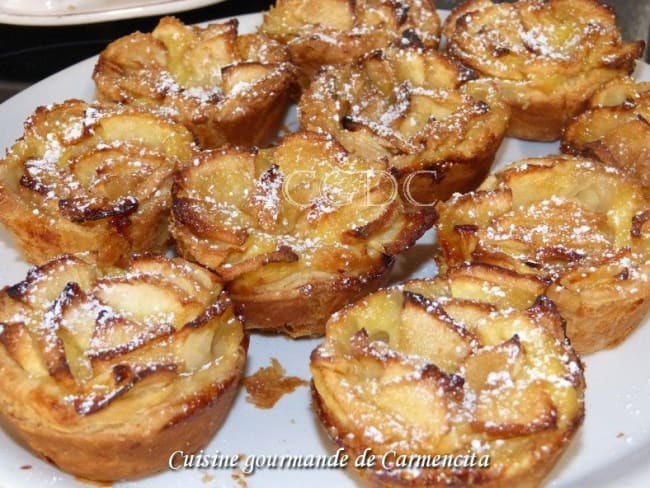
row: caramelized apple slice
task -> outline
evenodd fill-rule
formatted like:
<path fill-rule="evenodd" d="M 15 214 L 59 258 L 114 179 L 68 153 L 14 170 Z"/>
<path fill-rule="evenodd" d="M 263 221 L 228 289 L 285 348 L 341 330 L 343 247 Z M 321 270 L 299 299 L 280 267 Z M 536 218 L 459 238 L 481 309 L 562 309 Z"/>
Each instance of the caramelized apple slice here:
<path fill-rule="evenodd" d="M 156 256 L 141 256 L 130 260 L 130 269 L 134 272 L 140 273 L 148 275 L 152 275 L 161 280 L 167 281 L 179 287 L 189 295 L 196 295 L 202 298 L 211 296 L 218 291 L 219 280 L 215 274 L 197 265 L 191 265 L 179 258 L 171 259 L 167 259 Z"/>
<path fill-rule="evenodd" d="M 176 125 L 169 123 L 163 123 L 155 115 L 143 112 L 128 112 L 124 114 L 107 115 L 101 118 L 95 131 L 97 136 L 102 138 L 108 144 L 112 143 L 121 144 L 131 142 L 135 144 L 141 144 L 167 155 L 178 155 L 179 159 L 186 160 L 193 155 L 192 148 L 188 140 L 188 133 L 179 129 Z"/>
<path fill-rule="evenodd" d="M 436 303 L 420 295 L 409 292 L 404 292 L 404 300 L 399 348 L 408 354 L 414 354 L 432 362 L 446 371 L 456 371 L 461 363 L 469 356 L 472 351 L 474 342 L 471 334 L 461 325 L 457 323 Z"/>
<path fill-rule="evenodd" d="M 8 295 L 15 299 L 23 300 L 36 306 L 42 306 L 55 300 L 67 283 L 77 283 L 82 288 L 87 288 L 98 274 L 83 261 L 77 257 L 63 256 L 43 266 L 30 270 L 25 280 L 11 287 L 7 291 Z"/>
<path fill-rule="evenodd" d="M 152 324 L 148 323 L 142 323 L 122 317 L 103 314 L 98 317 L 96 326 L 91 341 L 92 348 L 88 353 L 88 357 L 91 361 L 95 359 L 106 360 L 132 351 L 158 338 L 172 335 L 175 330 L 173 326 L 167 323 Z"/>
<path fill-rule="evenodd" d="M 524 353 L 518 336 L 513 336 L 510 340 L 496 346 L 482 348 L 474 355 L 468 358 L 465 364 L 465 377 L 468 384 L 473 390 L 479 393 L 486 389 L 499 387 L 510 383 L 518 377 L 525 362 L 523 357 Z"/>
<path fill-rule="evenodd" d="M 449 421 L 450 412 L 447 399 L 440 392 L 444 390 L 439 382 L 434 380 L 429 376 L 425 375 L 420 381 L 404 381 L 396 380 L 380 381 L 379 386 L 379 392 L 376 397 L 377 406 L 382 410 L 390 412 L 391 416 L 397 416 L 401 422 L 409 429 L 421 432 L 425 432 L 430 442 L 439 442 L 451 429 Z M 398 438 L 394 440 L 399 442 Z"/>
<path fill-rule="evenodd" d="M 477 431 L 505 437 L 512 437 L 535 433 L 555 428 L 557 424 L 557 413 L 554 405 L 545 388 L 538 382 L 534 382 L 526 387 L 517 386 L 513 387 L 508 385 L 506 379 L 506 384 L 500 388 L 498 387 L 491 390 L 483 390 L 479 396 L 476 411 L 476 419 L 471 425 Z"/>
<path fill-rule="evenodd" d="M 260 63 L 247 62 L 249 63 L 242 63 L 225 67 L 222 71 L 222 79 L 224 93 L 228 95 L 232 95 L 238 91 L 244 89 L 253 83 L 267 76 L 273 72 L 274 67 L 270 66 L 266 66 Z"/>
<path fill-rule="evenodd" d="M 536 297 L 544 293 L 547 283 L 543 280 L 535 276 L 524 276 L 492 266 L 478 263 L 476 265 L 458 267 L 449 270 L 449 277 L 450 293 L 454 297 L 491 304 L 499 308 L 513 307 L 519 309 L 524 309 L 531 306 Z"/>
<path fill-rule="evenodd" d="M 41 377 L 49 375 L 48 367 L 37 346 L 38 342 L 26 326 L 19 322 L 17 323 L 1 323 L 0 341 L 11 358 L 21 367 L 36 377 Z"/>
<path fill-rule="evenodd" d="M 129 279 L 121 278 L 105 278 L 98 281 L 93 294 L 97 296 L 99 300 L 111 307 L 121 310 L 125 316 L 146 324 L 165 323 L 177 328 L 181 327 L 201 311 L 201 304 L 188 297 L 177 285 L 148 276 L 137 276 Z"/>

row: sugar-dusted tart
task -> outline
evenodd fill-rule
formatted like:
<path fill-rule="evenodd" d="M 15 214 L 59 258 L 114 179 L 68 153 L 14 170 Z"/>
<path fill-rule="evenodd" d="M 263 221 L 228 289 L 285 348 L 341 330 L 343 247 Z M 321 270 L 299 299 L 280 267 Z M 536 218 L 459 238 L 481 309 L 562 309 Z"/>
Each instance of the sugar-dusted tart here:
<path fill-rule="evenodd" d="M 440 22 L 433 0 L 403 0 L 399 1 L 373 0 L 279 0 L 264 16 L 260 32 L 287 45 L 293 63 L 301 69 L 302 84 L 306 86 L 313 75 L 324 65 L 349 63 L 358 57 L 373 50 L 403 43 L 417 42 L 435 49 L 439 43 Z"/>
<path fill-rule="evenodd" d="M 192 136 L 184 126 L 157 115 L 129 108 L 71 100 L 63 103 L 40 108 L 26 121 L 24 134 L 0 161 L 0 221 L 16 236 L 18 244 L 29 262 L 41 264 L 61 254 L 90 251 L 99 264 L 114 264 L 134 252 L 155 251 L 161 249 L 169 238 L 168 225 L 173 173 L 193 157 L 195 150 Z"/>
<path fill-rule="evenodd" d="M 546 141 L 558 139 L 565 124 L 584 104 L 601 84 L 614 78 L 631 74 L 644 49 L 643 41 L 625 42 L 620 35 L 613 9 L 598 0 L 522 0 L 511 3 L 494 3 L 490 0 L 469 0 L 455 8 L 445 22 L 443 32 L 447 39 L 447 52 L 482 77 L 493 79 L 513 111 L 508 134 L 523 139 Z"/>
<path fill-rule="evenodd" d="M 416 280 L 377 292 L 333 315 L 327 325 L 325 341 L 311 353 L 314 402 L 319 418 L 329 434 L 354 459 L 375 455 L 375 464 L 355 471 L 373 486 L 445 487 L 452 486 L 508 487 L 536 487 L 549 472 L 568 445 L 584 418 L 584 381 L 582 365 L 565 335 L 562 319 L 552 302 L 542 294 L 546 285 L 538 277 L 521 275 L 495 266 L 477 264 L 450 269 L 447 275 L 429 280 Z"/>
<path fill-rule="evenodd" d="M 185 25 L 175 18 L 165 16 L 151 33 L 134 33 L 114 41 L 101 53 L 93 74 L 99 100 L 130 104 L 166 113 L 187 126 L 192 132 L 201 146 L 212 148 L 228 143 L 247 146 L 264 144 L 274 137 L 283 119 L 295 81 L 295 71 L 283 46 L 260 35 L 238 35 L 238 21 L 234 20 L 202 27 Z"/>
<path fill-rule="evenodd" d="M 476 192 L 455 196 L 439 207 L 438 235 L 441 265 L 453 266 L 468 260 L 497 264 L 521 273 L 541 276 L 549 282 L 546 293 L 557 305 L 560 312 L 567 322 L 567 333 L 578 353 L 588 353 L 614 345 L 623 340 L 643 319 L 650 305 L 649 225 L 650 205 L 640 185 L 630 180 L 618 169 L 588 159 L 565 156 L 525 159 L 489 177 Z"/>
<path fill-rule="evenodd" d="M 482 182 L 489 170 L 506 131 L 510 110 L 491 83 L 482 81 L 463 83 L 464 74 L 459 66 L 433 49 L 425 49 L 417 44 L 372 51 L 351 64 L 326 68 L 317 76 L 300 100 L 300 122 L 305 129 L 330 132 L 351 152 L 362 158 L 387 158 L 400 183 L 401 194 L 407 202 L 417 205 L 426 205 L 440 199 L 445 201 L 453 192 L 473 190 Z"/>
<path fill-rule="evenodd" d="M 222 423 L 234 398 L 246 358 L 247 339 L 229 301 L 216 276 L 204 268 L 180 259 L 146 256 L 134 257 L 125 268 L 100 268 L 67 254 L 30 271 L 25 280 L 0 291 L 0 413 L 7 424 L 32 450 L 65 471 L 80 477 L 102 481 L 134 478 L 168 468 L 170 455 L 177 450 L 192 453 L 205 446 Z"/>
<path fill-rule="evenodd" d="M 563 133 L 562 142 L 562 151 L 571 154 L 594 157 L 606 163 L 617 167 L 632 178 L 636 179 L 647 189 L 650 185 L 650 82 L 636 82 L 630 78 L 618 78 L 602 86 L 591 98 L 587 108 L 568 124 Z"/>
<path fill-rule="evenodd" d="M 173 187 L 172 233 L 181 254 L 218 272 L 227 282 L 233 301 L 240 306 L 248 328 L 283 332 L 293 337 L 323 335 L 325 322 L 331 314 L 347 303 L 375 289 L 386 280 L 395 256 L 410 246 L 432 225 L 435 215 L 432 207 L 408 211 L 397 193 L 397 186 L 385 163 L 380 160 L 366 161 L 351 157 L 332 136 L 299 131 L 286 137 L 275 147 L 257 151 L 228 149 L 203 153 L 198 163 L 181 172 Z"/>

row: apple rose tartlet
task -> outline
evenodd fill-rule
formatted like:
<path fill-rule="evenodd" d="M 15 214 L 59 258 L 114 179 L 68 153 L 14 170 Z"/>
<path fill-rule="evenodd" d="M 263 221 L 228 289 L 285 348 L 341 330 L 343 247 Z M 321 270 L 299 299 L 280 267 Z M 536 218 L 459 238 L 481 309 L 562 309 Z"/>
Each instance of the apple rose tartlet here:
<path fill-rule="evenodd" d="M 551 156 L 524 160 L 490 176 L 476 192 L 452 197 L 449 201 L 438 206 L 440 217 L 438 228 L 441 266 L 453 266 L 470 260 L 495 264 L 523 273 L 540 275 L 550 283 L 545 293 L 552 299 L 567 322 L 567 334 L 578 353 L 588 353 L 612 346 L 623 340 L 642 320 L 650 305 L 650 239 L 650 203 L 644 196 L 643 188 L 627 178 L 617 169 L 595 161 L 564 156 Z"/>
<path fill-rule="evenodd" d="M 647 190 L 650 186 L 650 82 L 635 83 L 632 78 L 618 78 L 604 85 L 591 98 L 587 109 L 570 122 L 564 131 L 562 139 L 562 151 L 570 154 L 594 157 L 608 164 L 615 166 L 632 178 L 638 180 Z"/>
<path fill-rule="evenodd" d="M 624 42 L 617 27 L 614 10 L 597 0 L 521 0 L 514 3 L 494 3 L 490 0 L 469 0 L 454 9 L 443 27 L 448 53 L 482 77 L 493 79 L 512 110 L 508 135 L 524 139 L 549 141 L 558 139 L 565 124 L 584 104 L 595 90 L 603 83 L 617 77 L 631 74 L 644 48 L 644 41 Z"/>
<path fill-rule="evenodd" d="M 306 86 L 310 78 L 324 65 L 348 63 L 369 51 L 404 42 L 419 42 L 428 47 L 436 48 L 439 42 L 440 22 L 433 0 L 403 0 L 398 2 L 381 0 L 278 0 L 265 16 L 260 32 L 287 45 L 291 56 L 292 62 L 302 70 L 302 83 Z"/>
<path fill-rule="evenodd" d="M 463 74 L 458 65 L 431 49 L 411 46 L 372 51 L 352 64 L 328 67 L 321 72 L 303 95 L 300 102 L 300 122 L 304 128 L 332 133 L 349 151 L 364 159 L 387 158 L 399 180 L 402 197 L 411 204 L 420 205 L 447 199 L 454 192 L 471 190 L 477 187 L 487 175 L 507 129 L 510 110 L 492 84 L 483 82 L 463 83 Z"/>
<path fill-rule="evenodd" d="M 521 275 L 495 266 L 473 265 L 451 269 L 447 275 L 431 280 L 417 280 L 379 291 L 333 315 L 327 324 L 325 340 L 311 355 L 314 403 L 320 419 L 330 436 L 354 459 L 371 453 L 376 464 L 356 471 L 373 486 L 446 487 L 451 486 L 536 487 L 551 469 L 581 425 L 584 415 L 584 377 L 581 363 L 565 335 L 562 319 L 552 302 L 542 295 L 545 285 L 538 277 Z"/>
<path fill-rule="evenodd" d="M 102 270 L 73 256 L 63 256 L 29 272 L 25 280 L 0 292 L 0 413 L 21 439 L 37 453 L 68 473 L 94 480 L 115 480 L 138 477 L 167 468 L 170 455 L 175 451 L 194 452 L 208 443 L 221 424 L 233 400 L 245 361 L 248 341 L 215 275 L 202 267 L 181 260 L 146 256 L 134 257 L 126 268 L 107 268 Z"/>
<path fill-rule="evenodd" d="M 287 136 L 277 147 L 256 151 L 228 149 L 203 153 L 198 165 L 189 167 L 180 174 L 173 187 L 172 232 L 181 254 L 218 272 L 228 283 L 227 287 L 235 303 L 240 306 L 247 327 L 285 333 L 293 337 L 323 335 L 325 322 L 331 314 L 347 303 L 375 289 L 387 279 L 395 255 L 408 248 L 433 224 L 435 213 L 432 207 L 407 212 L 397 193 L 395 182 L 383 161 L 366 162 L 352 157 L 330 136 L 307 132 L 300 132 Z"/>
<path fill-rule="evenodd" d="M 0 161 L 0 220 L 15 236 L 28 261 L 41 264 L 61 254 L 91 251 L 98 263 L 110 265 L 119 262 L 133 252 L 156 251 L 162 249 L 169 238 L 168 225 L 173 173 L 196 154 L 192 136 L 183 126 L 153 114 L 122 107 L 88 103 L 78 100 L 69 100 L 61 104 L 38 108 L 26 123 L 24 134 Z"/>
<path fill-rule="evenodd" d="M 260 35 L 238 35 L 238 23 L 236 19 L 219 24 L 210 24 L 206 27 L 191 27 L 172 17 L 164 17 L 151 34 L 137 32 L 114 41 L 101 53 L 93 74 L 99 100 L 131 104 L 166 113 L 187 126 L 192 131 L 201 147 L 214 148 L 228 143 L 247 146 L 264 144 L 274 137 L 282 122 L 295 82 L 295 69 L 288 61 L 288 54 L 283 46 Z"/>

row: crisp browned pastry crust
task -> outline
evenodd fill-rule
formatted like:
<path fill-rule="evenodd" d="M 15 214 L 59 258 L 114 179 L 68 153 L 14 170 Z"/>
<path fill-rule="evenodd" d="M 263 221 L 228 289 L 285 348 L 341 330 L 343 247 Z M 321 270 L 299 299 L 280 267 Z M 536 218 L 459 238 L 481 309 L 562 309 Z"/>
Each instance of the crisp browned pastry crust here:
<path fill-rule="evenodd" d="M 63 253 L 93 251 L 92 257 L 100 264 L 113 264 L 136 252 L 160 250 L 169 238 L 168 223 L 171 195 L 172 174 L 195 153 L 192 135 L 181 125 L 152 114 L 121 107 L 87 103 L 79 100 L 69 100 L 61 104 L 38 108 L 25 125 L 25 132 L 0 162 L 0 220 L 15 236 L 28 261 L 39 265 Z"/>
<path fill-rule="evenodd" d="M 295 77 L 293 66 L 288 61 L 288 54 L 283 46 L 260 35 L 237 35 L 238 22 L 234 19 L 221 24 L 211 24 L 204 28 L 187 26 L 175 18 L 165 16 L 151 34 L 135 33 L 119 39 L 109 45 L 101 54 L 93 75 L 99 100 L 131 104 L 164 112 L 187 126 L 203 147 L 214 148 L 227 143 L 250 146 L 268 143 L 279 128 L 289 102 Z"/>
<path fill-rule="evenodd" d="M 228 149 L 202 154 L 199 164 L 182 171 L 173 188 L 172 234 L 182 255 L 216 270 L 226 280 L 234 301 L 240 305 L 248 328 L 285 332 L 290 336 L 323 335 L 325 322 L 331 314 L 347 303 L 377 288 L 387 278 L 394 256 L 412 245 L 433 222 L 435 216 L 431 207 L 407 213 L 396 191 L 396 185 L 384 162 L 377 160 L 367 162 L 353 158 L 330 136 L 300 131 L 288 136 L 276 147 L 255 152 Z M 220 183 L 227 174 L 228 186 Z"/>
<path fill-rule="evenodd" d="M 440 216 L 438 232 L 442 264 L 452 266 L 469 260 L 496 264 L 524 273 L 538 274 L 549 281 L 546 293 L 557 305 L 567 324 L 567 333 L 578 353 L 587 353 L 618 344 L 642 321 L 650 305 L 650 278 L 648 221 L 650 217 L 650 203 L 644 196 L 642 187 L 626 178 L 618 169 L 590 160 L 560 155 L 525 160 L 490 176 L 476 192 L 452 197 L 448 202 L 439 206 Z"/>
<path fill-rule="evenodd" d="M 630 78 L 618 78 L 602 86 L 589 101 L 588 108 L 568 124 L 563 133 L 561 150 L 571 154 L 592 157 L 617 167 L 626 174 L 640 182 L 646 189 L 650 188 L 650 82 L 636 82 Z"/>
<path fill-rule="evenodd" d="M 427 47 L 436 48 L 439 40 L 440 22 L 433 0 L 403 0 L 399 1 L 385 0 L 278 0 L 268 13 L 264 14 L 264 22 L 260 28 L 261 32 L 287 45 L 293 62 L 302 70 L 302 84 L 307 86 L 311 78 L 323 65 L 347 63 L 368 52 L 391 45 L 399 45 L 403 42 L 418 42 Z"/>
<path fill-rule="evenodd" d="M 433 280 L 418 280 L 377 292 L 335 314 L 328 322 L 325 341 L 312 354 L 313 393 L 318 414 L 329 435 L 355 459 L 367 449 L 378 458 L 375 467 L 356 470 L 374 486 L 445 487 L 449 486 L 536 487 L 553 466 L 581 424 L 584 416 L 584 379 L 581 363 L 564 333 L 563 321 L 550 300 L 540 295 L 546 286 L 540 279 L 487 265 L 472 265 L 451 269 L 447 275 Z M 444 455 L 460 455 L 460 465 L 441 465 Z M 482 457 L 489 456 L 489 466 L 477 467 Z"/>
<path fill-rule="evenodd" d="M 69 473 L 94 480 L 114 480 L 138 477 L 166 468 L 173 451 L 193 452 L 204 446 L 219 428 L 232 402 L 245 362 L 247 337 L 215 275 L 201 267 L 182 260 L 143 256 L 132 259 L 126 269 L 113 268 L 102 270 L 75 257 L 63 256 L 29 272 L 25 280 L 0 292 L 0 413 L 20 437 L 36 452 Z"/>
<path fill-rule="evenodd" d="M 387 158 L 399 180 L 402 197 L 413 205 L 425 205 L 440 199 L 445 200 L 455 192 L 472 190 L 480 184 L 488 173 L 507 128 L 509 109 L 490 83 L 476 82 L 463 83 L 463 75 L 458 65 L 431 49 L 411 46 L 373 51 L 351 65 L 334 66 L 321 72 L 303 95 L 300 102 L 300 122 L 305 129 L 330 132 L 353 154 L 366 159 Z"/>
<path fill-rule="evenodd" d="M 558 139 L 565 124 L 601 84 L 617 77 L 631 73 L 644 48 L 644 41 L 624 42 L 617 27 L 614 10 L 597 0 L 521 0 L 514 3 L 493 4 L 492 0 L 470 0 L 454 9 L 443 26 L 448 52 L 482 77 L 493 79 L 513 111 L 508 135 L 525 139 L 546 141 Z"/>

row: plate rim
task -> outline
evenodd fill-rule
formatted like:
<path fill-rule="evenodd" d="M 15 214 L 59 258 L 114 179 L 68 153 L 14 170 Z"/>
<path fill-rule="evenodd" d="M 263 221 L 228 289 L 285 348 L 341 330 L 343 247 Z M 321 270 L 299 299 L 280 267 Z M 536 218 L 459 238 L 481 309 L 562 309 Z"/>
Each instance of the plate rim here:
<path fill-rule="evenodd" d="M 100 5 L 104 4 L 106 8 L 96 8 L 85 10 L 69 11 L 62 13 L 60 9 L 48 14 L 35 15 L 27 13 L 21 13 L 6 9 L 0 6 L 0 22 L 8 25 L 44 27 L 65 26 L 77 25 L 89 23 L 97 23 L 151 16 L 162 15 L 194 9 L 220 3 L 226 0 L 142 0 L 140 4 L 122 7 L 112 7 L 110 0 L 103 0 Z"/>

